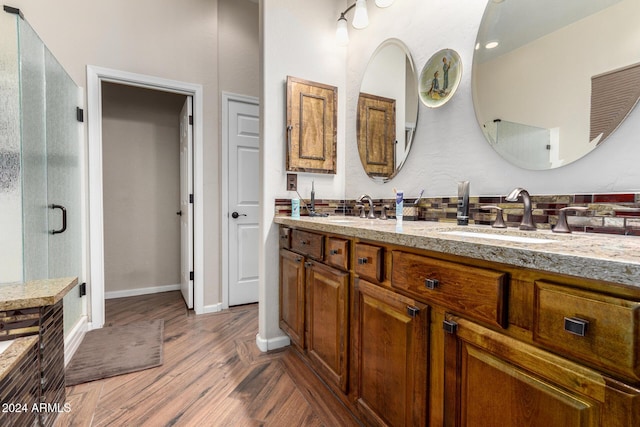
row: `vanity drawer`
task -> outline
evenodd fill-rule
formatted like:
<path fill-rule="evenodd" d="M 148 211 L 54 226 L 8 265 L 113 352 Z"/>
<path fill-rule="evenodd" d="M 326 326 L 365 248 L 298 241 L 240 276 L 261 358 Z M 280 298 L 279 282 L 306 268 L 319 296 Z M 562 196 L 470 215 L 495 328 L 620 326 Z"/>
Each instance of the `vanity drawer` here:
<path fill-rule="evenodd" d="M 324 235 L 298 230 L 292 230 L 291 237 L 291 249 L 295 251 L 315 259 L 322 261 L 324 250 Z"/>
<path fill-rule="evenodd" d="M 640 333 L 639 329 L 640 303 L 623 299 L 570 288 L 541 281 L 536 281 L 534 293 L 534 320 L 533 337 L 535 341 L 545 346 L 558 351 L 574 359 L 579 359 L 613 373 L 640 380 Z"/>
<path fill-rule="evenodd" d="M 349 241 L 345 239 L 333 237 L 328 237 L 327 240 L 326 258 L 325 262 L 330 265 L 334 266 L 343 270 L 349 270 Z"/>
<path fill-rule="evenodd" d="M 378 246 L 361 243 L 356 243 L 355 248 L 355 262 L 356 264 L 354 268 L 355 272 L 360 277 L 368 279 L 377 282 L 382 282 L 384 279 L 384 271 L 383 267 L 384 263 L 384 248 Z"/>
<path fill-rule="evenodd" d="M 406 291 L 418 298 L 428 302 L 433 302 L 448 309 L 454 310 L 469 317 L 505 328 L 508 322 L 507 307 L 507 294 L 508 279 L 505 273 L 435 259 L 415 254 L 398 251 L 392 251 L 392 287 Z"/>
<path fill-rule="evenodd" d="M 291 229 L 290 229 L 286 227 L 280 227 L 279 234 L 279 247 L 285 249 L 290 249 L 291 235 Z"/>

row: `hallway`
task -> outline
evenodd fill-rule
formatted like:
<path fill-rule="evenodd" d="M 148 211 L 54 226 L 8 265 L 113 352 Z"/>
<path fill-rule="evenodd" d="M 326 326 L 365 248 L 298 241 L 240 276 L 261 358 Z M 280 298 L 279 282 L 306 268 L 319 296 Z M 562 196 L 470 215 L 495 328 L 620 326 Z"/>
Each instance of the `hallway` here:
<path fill-rule="evenodd" d="M 255 345 L 258 317 L 258 305 L 239 306 L 223 312 L 196 316 L 186 308 L 179 292 L 175 291 L 106 301 L 106 326 L 131 323 L 144 319 L 165 319 L 164 364 L 156 368 L 70 387 L 66 390 L 71 409 L 69 414 L 60 413 L 56 426 L 260 426 L 340 426 L 359 425 L 348 412 L 290 348 L 265 354 L 260 352 Z"/>

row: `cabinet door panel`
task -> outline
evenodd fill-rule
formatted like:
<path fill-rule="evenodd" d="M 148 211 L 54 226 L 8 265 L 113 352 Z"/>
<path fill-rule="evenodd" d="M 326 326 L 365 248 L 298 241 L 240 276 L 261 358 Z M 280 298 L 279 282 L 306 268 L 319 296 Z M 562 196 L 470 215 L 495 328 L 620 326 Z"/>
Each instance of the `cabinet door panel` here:
<path fill-rule="evenodd" d="M 305 289 L 304 259 L 301 255 L 285 250 L 280 249 L 280 326 L 290 337 L 292 342 L 300 348 L 304 348 L 304 325 Z"/>
<path fill-rule="evenodd" d="M 311 261 L 308 270 L 308 300 L 308 354 L 318 370 L 327 380 L 333 382 L 346 392 L 347 384 L 347 347 L 348 343 L 347 314 L 347 303 L 348 273 Z"/>
<path fill-rule="evenodd" d="M 576 427 L 637 425 L 638 420 L 637 406 L 639 401 L 640 390 L 618 384 L 599 373 L 530 345 L 500 334 L 469 321 L 448 315 L 447 320 L 457 325 L 457 331 L 452 334 L 445 333 L 444 357 L 445 361 L 445 426 L 485 427 L 502 426 Z"/>
<path fill-rule="evenodd" d="M 354 321 L 354 340 L 357 375 L 356 393 L 358 409 L 370 424 L 398 426 L 420 426 L 426 424 L 427 352 L 428 341 L 427 334 L 427 325 L 429 316 L 428 307 L 413 300 L 397 294 L 365 281 L 357 279 L 355 288 Z"/>

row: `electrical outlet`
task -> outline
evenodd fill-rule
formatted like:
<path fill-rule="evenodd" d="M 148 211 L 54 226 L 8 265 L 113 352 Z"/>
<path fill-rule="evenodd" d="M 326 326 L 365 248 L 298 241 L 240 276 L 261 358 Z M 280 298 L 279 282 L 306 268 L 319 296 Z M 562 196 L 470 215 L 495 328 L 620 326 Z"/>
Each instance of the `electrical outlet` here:
<path fill-rule="evenodd" d="M 297 174 L 289 173 L 287 173 L 287 191 L 297 191 Z"/>

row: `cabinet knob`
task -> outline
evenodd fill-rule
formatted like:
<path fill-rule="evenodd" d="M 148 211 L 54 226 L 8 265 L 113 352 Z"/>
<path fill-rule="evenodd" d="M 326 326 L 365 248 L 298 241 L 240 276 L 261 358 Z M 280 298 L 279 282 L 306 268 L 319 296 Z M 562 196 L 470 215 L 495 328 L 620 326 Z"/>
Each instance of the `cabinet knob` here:
<path fill-rule="evenodd" d="M 565 316 L 564 321 L 564 330 L 572 334 L 580 336 L 585 336 L 587 331 L 587 327 L 589 323 L 589 321 L 582 319 L 574 317 L 570 318 Z"/>
<path fill-rule="evenodd" d="M 361 265 L 367 264 L 368 260 L 366 257 L 361 257 L 363 258 L 358 258 L 358 264 Z"/>
<path fill-rule="evenodd" d="M 303 245 L 307 245 L 309 243 L 307 241 L 303 240 L 301 240 L 301 244 Z"/>
<path fill-rule="evenodd" d="M 339 254 L 339 250 L 335 249 L 331 249 L 329 252 L 330 255 L 335 255 Z"/>
<path fill-rule="evenodd" d="M 436 279 L 431 279 L 427 278 L 426 280 L 425 278 L 425 287 L 432 290 L 437 288 L 439 285 L 439 281 Z"/>
<path fill-rule="evenodd" d="M 309 261 L 308 261 L 304 263 L 304 266 L 308 268 L 312 267 L 313 264 Z"/>
<path fill-rule="evenodd" d="M 296 257 L 295 261 L 297 262 L 301 262 L 303 258 L 301 257 Z"/>

